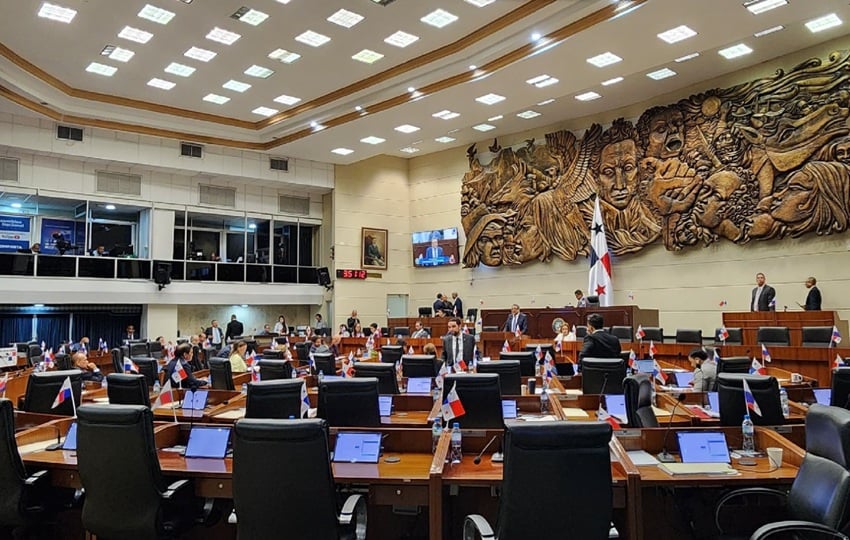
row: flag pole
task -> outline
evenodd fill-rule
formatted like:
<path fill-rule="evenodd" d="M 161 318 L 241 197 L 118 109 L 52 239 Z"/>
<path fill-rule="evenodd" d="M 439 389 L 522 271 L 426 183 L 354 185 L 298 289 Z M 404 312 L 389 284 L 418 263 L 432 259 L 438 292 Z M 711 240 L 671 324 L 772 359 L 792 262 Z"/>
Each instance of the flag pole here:
<path fill-rule="evenodd" d="M 171 400 L 169 404 L 169 405 L 172 409 L 175 424 L 179 422 L 178 421 L 176 414 L 176 409 L 174 406 L 173 394 L 172 389 L 170 383 L 169 385 L 169 395 Z"/>
<path fill-rule="evenodd" d="M 77 417 L 76 408 L 73 390 L 73 386 L 71 389 L 71 398 L 73 417 L 75 418 Z"/>

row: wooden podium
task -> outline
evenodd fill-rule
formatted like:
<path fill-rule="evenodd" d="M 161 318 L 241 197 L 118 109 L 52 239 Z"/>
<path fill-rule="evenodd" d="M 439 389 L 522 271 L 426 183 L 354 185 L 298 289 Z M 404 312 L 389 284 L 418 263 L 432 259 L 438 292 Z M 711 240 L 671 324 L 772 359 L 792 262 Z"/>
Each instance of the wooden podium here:
<path fill-rule="evenodd" d="M 758 328 L 771 326 L 788 327 L 790 335 L 790 346 L 798 347 L 802 346 L 802 327 L 811 326 L 836 326 L 843 336 L 848 336 L 847 322 L 840 319 L 835 311 L 763 311 L 759 312 L 731 312 L 722 314 L 723 325 L 728 328 L 741 328 L 743 336 L 743 345 L 758 346 L 757 335 Z"/>

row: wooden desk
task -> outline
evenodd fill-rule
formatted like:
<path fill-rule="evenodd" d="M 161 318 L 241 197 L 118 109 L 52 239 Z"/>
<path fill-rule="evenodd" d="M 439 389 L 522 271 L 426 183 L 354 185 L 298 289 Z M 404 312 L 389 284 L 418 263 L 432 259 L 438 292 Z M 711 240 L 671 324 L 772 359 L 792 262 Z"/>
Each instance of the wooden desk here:
<path fill-rule="evenodd" d="M 423 327 L 430 328 L 430 336 L 435 337 L 442 336 L 448 333 L 448 322 L 451 317 L 401 317 L 397 318 L 388 318 L 388 329 L 394 342 L 396 337 L 393 333 L 393 328 L 400 327 L 408 327 L 411 335 L 415 330 L 415 324 L 417 321 L 421 322 Z M 469 328 L 474 328 L 474 321 L 468 321 L 462 324 L 467 324 Z M 463 321 L 463 314 L 461 318 Z"/>
<path fill-rule="evenodd" d="M 621 306 L 584 308 L 567 307 L 563 308 L 534 308 L 521 310 L 528 318 L 528 325 L 527 334 L 536 339 L 545 339 L 553 337 L 557 332 L 555 328 L 555 322 L 563 322 L 572 326 L 580 326 L 585 325 L 587 316 L 593 313 L 597 313 L 603 316 L 605 326 L 630 326 L 635 330 L 639 324 L 648 327 L 658 327 L 658 309 L 645 309 L 632 305 Z M 482 310 L 482 326 L 496 326 L 501 330 L 504 326 L 510 312 L 510 308 Z"/>
<path fill-rule="evenodd" d="M 798 347 L 802 345 L 802 326 L 837 326 L 842 335 L 848 335 L 848 329 L 847 322 L 840 319 L 835 311 L 768 311 L 764 312 L 731 312 L 722 314 L 723 325 L 728 328 L 742 328 L 743 344 L 753 347 L 758 346 L 757 333 L 759 327 L 768 326 L 788 327 L 790 334 L 790 345 Z"/>

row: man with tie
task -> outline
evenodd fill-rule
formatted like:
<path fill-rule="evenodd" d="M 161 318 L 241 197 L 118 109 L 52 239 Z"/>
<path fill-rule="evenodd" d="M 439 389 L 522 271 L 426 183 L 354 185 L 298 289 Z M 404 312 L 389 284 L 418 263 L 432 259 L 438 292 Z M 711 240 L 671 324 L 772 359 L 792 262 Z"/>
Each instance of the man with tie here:
<path fill-rule="evenodd" d="M 456 317 L 451 317 L 448 322 L 448 334 L 442 338 L 443 344 L 443 348 L 441 357 L 447 366 L 453 366 L 458 358 L 462 358 L 468 365 L 473 361 L 475 343 L 473 335 L 461 333 L 461 320 Z"/>
<path fill-rule="evenodd" d="M 588 307 L 588 303 L 586 298 L 581 290 L 577 288 L 574 292 L 577 302 L 576 307 L 584 308 Z"/>
<path fill-rule="evenodd" d="M 463 307 L 463 303 L 459 296 L 457 292 L 452 292 L 451 294 L 453 301 L 453 314 L 457 317 L 463 319 L 464 317 Z"/>
<path fill-rule="evenodd" d="M 122 341 L 126 342 L 132 340 L 137 339 L 135 332 L 135 327 L 131 324 L 126 327 L 125 333 L 122 337 Z"/>
<path fill-rule="evenodd" d="M 586 358 L 619 358 L 621 350 L 619 339 L 603 329 L 603 317 L 597 313 L 593 313 L 587 317 L 587 333 L 584 339 L 583 346 L 579 356 L 579 360 Z"/>
<path fill-rule="evenodd" d="M 513 304 L 511 308 L 511 313 L 508 317 L 504 325 L 503 329 L 505 332 L 509 332 L 516 333 L 518 329 L 521 334 L 527 334 L 527 316 L 520 312 L 520 308 L 517 304 Z"/>
<path fill-rule="evenodd" d="M 426 250 L 425 255 L 425 259 L 439 259 L 443 257 L 443 249 L 439 245 L 439 241 L 437 237 L 431 237 L 431 245 Z"/>
<path fill-rule="evenodd" d="M 751 311 L 775 311 L 775 289 L 765 283 L 766 279 L 764 273 L 756 273 L 756 281 L 757 287 L 752 290 L 751 299 Z"/>
<path fill-rule="evenodd" d="M 430 338 L 430 334 L 422 325 L 421 321 L 417 320 L 415 323 L 415 329 L 410 338 Z"/>
<path fill-rule="evenodd" d="M 211 326 L 205 329 L 205 334 L 210 341 L 211 346 L 216 349 L 221 349 L 223 340 L 223 333 L 221 329 L 218 325 L 218 320 L 211 320 Z"/>

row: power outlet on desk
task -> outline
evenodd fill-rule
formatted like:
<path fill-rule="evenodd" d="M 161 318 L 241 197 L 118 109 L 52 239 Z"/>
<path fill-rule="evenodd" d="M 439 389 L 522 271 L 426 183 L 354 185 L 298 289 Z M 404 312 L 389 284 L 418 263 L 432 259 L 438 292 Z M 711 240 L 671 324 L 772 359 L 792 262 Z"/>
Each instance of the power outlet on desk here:
<path fill-rule="evenodd" d="M 641 437 L 641 433 L 639 429 L 623 429 L 614 431 L 614 433 L 618 438 L 625 439 L 633 439 Z"/>

